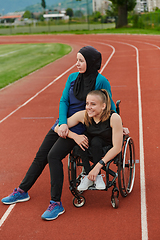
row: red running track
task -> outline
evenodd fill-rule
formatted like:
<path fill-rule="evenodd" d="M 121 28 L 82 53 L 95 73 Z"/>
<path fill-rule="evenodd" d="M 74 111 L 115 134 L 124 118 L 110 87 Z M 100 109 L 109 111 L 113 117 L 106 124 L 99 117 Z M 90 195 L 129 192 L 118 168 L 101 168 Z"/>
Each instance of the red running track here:
<path fill-rule="evenodd" d="M 149 239 L 154 240 L 160 239 L 160 232 L 159 228 L 160 216 L 158 181 L 160 164 L 158 160 L 160 155 L 159 134 L 159 125 L 160 113 L 158 108 L 160 100 L 160 36 L 134 35 L 49 35 L 27 36 L 0 36 L 0 44 L 9 44 L 55 42 L 65 43 L 71 45 L 73 49 L 70 54 L 23 78 L 0 91 L 0 187 L 0 199 L 8 195 L 20 183 L 32 161 L 39 146 L 58 115 L 58 103 L 67 78 L 70 73 L 76 70 L 75 64 L 77 51 L 84 45 L 92 45 L 102 52 L 103 58 L 101 73 L 107 77 L 111 84 L 114 101 L 121 98 L 121 114 L 124 126 L 128 127 L 135 143 L 136 157 L 140 162 L 136 164 L 136 177 L 133 192 L 126 198 L 119 197 L 120 203 L 118 209 L 113 209 L 110 203 L 111 189 L 107 191 L 85 191 L 86 204 L 81 208 L 75 208 L 72 203 L 72 196 L 68 188 L 67 159 L 64 159 L 65 178 L 63 190 L 62 201 L 66 212 L 54 221 L 43 221 L 40 216 L 48 206 L 50 198 L 50 180 L 48 166 L 44 171 L 30 191 L 31 200 L 24 203 L 19 203 L 10 207 L 0 203 L 0 239 L 15 240 L 19 239 L 28 240 L 32 239 L 37 240 L 45 239 L 66 240 L 110 239 L 145 240 Z"/>

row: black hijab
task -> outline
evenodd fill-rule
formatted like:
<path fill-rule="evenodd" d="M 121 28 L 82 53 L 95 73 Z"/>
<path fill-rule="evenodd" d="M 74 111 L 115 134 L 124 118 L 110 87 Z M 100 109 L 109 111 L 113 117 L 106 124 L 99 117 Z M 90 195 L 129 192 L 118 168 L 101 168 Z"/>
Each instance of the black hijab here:
<path fill-rule="evenodd" d="M 87 100 L 86 99 L 87 94 L 91 91 L 95 89 L 96 80 L 98 73 L 99 68 L 100 70 L 102 58 L 101 57 L 101 53 L 93 47 L 91 46 L 85 46 L 79 50 L 79 53 L 81 53 L 85 59 L 87 64 L 87 68 L 85 73 L 79 73 L 76 80 L 75 79 L 74 89 L 73 89 L 75 97 L 80 100 L 83 101 Z"/>

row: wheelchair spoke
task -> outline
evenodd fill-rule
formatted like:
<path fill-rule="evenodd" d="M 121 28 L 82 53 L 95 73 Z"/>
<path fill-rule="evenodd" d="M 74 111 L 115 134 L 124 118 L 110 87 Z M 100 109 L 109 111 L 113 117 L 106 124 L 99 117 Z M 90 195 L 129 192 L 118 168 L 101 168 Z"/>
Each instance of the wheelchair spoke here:
<path fill-rule="evenodd" d="M 125 197 L 132 191 L 134 182 L 135 174 L 135 164 L 134 147 L 133 140 L 129 137 L 125 139 L 122 150 L 122 162 L 123 163 L 119 164 L 119 185 L 120 191 L 122 196 Z"/>

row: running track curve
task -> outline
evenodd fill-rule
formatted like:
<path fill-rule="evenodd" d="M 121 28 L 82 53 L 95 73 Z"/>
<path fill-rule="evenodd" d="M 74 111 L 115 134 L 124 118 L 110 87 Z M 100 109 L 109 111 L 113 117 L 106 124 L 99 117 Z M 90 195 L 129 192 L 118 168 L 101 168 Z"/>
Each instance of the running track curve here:
<path fill-rule="evenodd" d="M 158 159 L 160 153 L 158 120 L 160 119 L 159 106 L 160 97 L 159 93 L 160 85 L 160 36 L 136 35 L 49 35 L 27 36 L 0 36 L 0 44 L 41 43 L 47 43 L 58 42 L 72 45 L 72 52 L 68 55 L 25 77 L 0 91 L 0 167 L 0 199 L 9 194 L 21 181 L 45 135 L 58 115 L 58 103 L 67 78 L 70 73 L 76 70 L 75 64 L 77 51 L 84 45 L 92 45 L 102 53 L 103 57 L 101 72 L 111 83 L 114 101 L 121 99 L 121 114 L 124 126 L 128 127 L 135 144 L 137 162 L 136 167 L 136 180 L 132 194 L 126 198 L 119 197 L 120 203 L 118 209 L 113 209 L 110 204 L 111 188 L 108 192 L 102 191 L 89 191 L 85 192 L 86 203 L 84 207 L 77 209 L 72 204 L 72 196 L 68 188 L 67 163 L 67 158 L 63 160 L 65 173 L 62 201 L 66 212 L 56 220 L 48 222 L 41 220 L 40 216 L 46 210 L 50 198 L 49 171 L 47 167 L 29 192 L 31 200 L 27 202 L 10 206 L 1 204 L 0 211 L 0 239 L 21 239 L 26 240 L 35 239 L 75 240 L 104 239 L 148 240 L 158 240 L 160 236 L 159 225 L 160 221 L 159 214 L 160 210 L 159 203 L 158 181 L 160 165 Z"/>

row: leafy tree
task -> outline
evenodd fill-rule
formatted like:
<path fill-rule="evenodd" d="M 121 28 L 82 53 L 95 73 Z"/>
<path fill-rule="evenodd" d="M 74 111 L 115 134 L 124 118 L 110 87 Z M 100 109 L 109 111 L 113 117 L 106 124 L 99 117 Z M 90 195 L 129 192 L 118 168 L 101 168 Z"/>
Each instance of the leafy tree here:
<path fill-rule="evenodd" d="M 83 16 L 83 12 L 81 10 L 77 10 L 74 14 L 75 17 L 82 17 Z"/>
<path fill-rule="evenodd" d="M 94 22 L 98 22 L 99 18 L 100 20 L 102 16 L 100 12 L 98 11 L 97 11 L 93 13 L 93 20 Z"/>
<path fill-rule="evenodd" d="M 111 1 L 115 7 L 116 10 L 117 8 L 118 14 L 118 18 L 116 24 L 116 28 L 122 27 L 127 25 L 128 23 L 128 19 L 127 21 L 128 16 L 128 12 L 133 10 L 136 4 L 136 0 L 111 0 Z"/>
<path fill-rule="evenodd" d="M 45 20 L 43 16 L 43 14 L 40 14 L 38 17 L 39 20 L 43 22 Z"/>
<path fill-rule="evenodd" d="M 45 0 L 41 0 L 41 5 L 45 10 L 46 6 Z"/>
<path fill-rule="evenodd" d="M 67 16 L 68 14 L 70 21 L 73 15 L 73 10 L 71 8 L 67 8 L 66 10 L 66 14 Z"/>
<path fill-rule="evenodd" d="M 27 12 L 26 10 L 23 16 L 23 18 L 28 18 L 29 19 L 33 18 L 33 16 L 31 12 L 27 10 Z"/>

